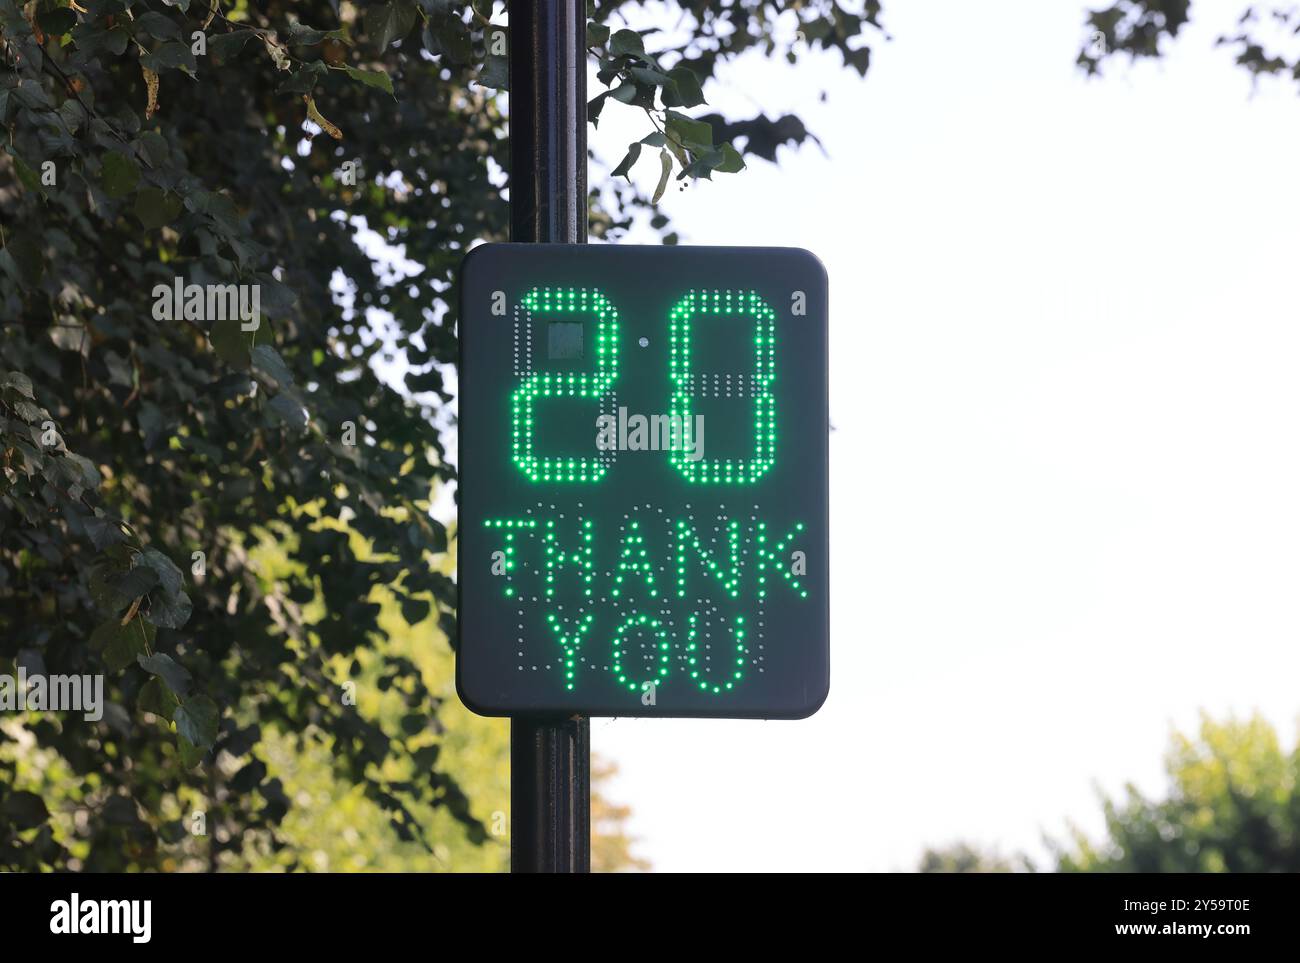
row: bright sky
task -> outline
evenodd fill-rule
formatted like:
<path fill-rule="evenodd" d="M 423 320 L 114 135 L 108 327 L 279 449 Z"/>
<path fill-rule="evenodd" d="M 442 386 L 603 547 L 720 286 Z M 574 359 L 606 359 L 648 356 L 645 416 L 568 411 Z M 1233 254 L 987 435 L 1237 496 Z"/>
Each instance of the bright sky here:
<path fill-rule="evenodd" d="M 1090 83 L 1072 65 L 1083 35 L 1084 0 L 970 2 L 886 3 L 892 42 L 879 44 L 866 82 L 838 67 L 838 57 L 811 58 L 796 69 L 755 58 L 736 65 L 705 96 L 732 115 L 797 112 L 823 140 L 828 157 L 812 146 L 665 199 L 688 243 L 806 246 L 826 262 L 831 282 L 832 681 L 829 702 L 807 722 L 593 720 L 593 748 L 622 767 L 613 796 L 632 805 L 641 852 L 660 870 L 913 869 L 924 846 L 958 840 L 1040 854 L 1043 832 L 1061 837 L 1070 818 L 1094 833 L 1101 827 L 1095 787 L 1163 790 L 1161 763 L 1171 726 L 1194 727 L 1198 712 L 1265 712 L 1291 740 L 1300 706 L 1300 453 L 1297 448 L 1300 341 L 1296 304 L 1300 91 L 1275 83 L 1257 90 L 1214 40 L 1245 3 L 1200 3 L 1228 19 L 1194 24 L 1165 61 L 1129 69 L 1126 57 Z M 630 111 L 609 108 L 592 143 L 614 162 L 644 132 Z M 638 171 L 651 189 L 659 166 L 648 153 Z"/>

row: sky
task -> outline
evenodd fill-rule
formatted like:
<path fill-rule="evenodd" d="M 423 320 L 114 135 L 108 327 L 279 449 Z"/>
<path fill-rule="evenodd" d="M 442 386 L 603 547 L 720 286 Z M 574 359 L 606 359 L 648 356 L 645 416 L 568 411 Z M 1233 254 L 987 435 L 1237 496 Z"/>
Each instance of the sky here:
<path fill-rule="evenodd" d="M 1098 792 L 1118 793 L 1129 780 L 1151 794 L 1163 792 L 1162 760 L 1172 729 L 1194 729 L 1202 710 L 1219 717 L 1263 712 L 1291 744 L 1300 718 L 1300 460 L 1294 421 L 1300 409 L 1300 328 L 1295 307 L 1300 91 L 1277 82 L 1257 88 L 1215 41 L 1243 4 L 1195 4 L 1229 18 L 1194 22 L 1162 62 L 1131 66 L 1121 57 L 1091 82 L 1073 64 L 1084 34 L 1082 1 L 885 3 L 890 42 L 877 43 L 866 80 L 840 67 L 837 55 L 810 55 L 797 68 L 753 56 L 733 65 L 704 92 L 727 115 L 798 113 L 823 142 L 677 192 L 662 202 L 688 243 L 800 246 L 824 260 L 831 286 L 831 696 L 818 715 L 801 722 L 593 719 L 592 748 L 621 767 L 609 795 L 632 806 L 637 849 L 658 870 L 912 870 L 925 847 L 962 841 L 1043 858 L 1043 837 L 1063 838 L 1071 822 L 1095 836 L 1102 828 Z M 644 131 L 633 111 L 606 110 L 591 145 L 612 165 Z M 649 154 L 635 173 L 652 190 L 659 166 Z"/>

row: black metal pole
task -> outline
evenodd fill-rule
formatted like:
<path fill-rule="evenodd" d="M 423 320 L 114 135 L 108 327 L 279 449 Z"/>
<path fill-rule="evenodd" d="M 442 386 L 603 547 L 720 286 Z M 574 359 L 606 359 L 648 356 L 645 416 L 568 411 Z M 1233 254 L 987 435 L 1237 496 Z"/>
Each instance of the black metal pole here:
<path fill-rule="evenodd" d="M 510 95 L 509 104 L 511 239 L 518 242 L 584 243 L 587 235 L 585 18 L 583 0 L 509 0 L 510 48 Z"/>
<path fill-rule="evenodd" d="M 508 0 L 510 38 L 509 101 L 511 239 L 515 242 L 584 243 L 587 237 L 585 0 Z M 513 717 L 511 723 L 511 872 L 588 872 L 590 868 L 590 766 L 589 721 L 584 715 L 566 718 Z"/>

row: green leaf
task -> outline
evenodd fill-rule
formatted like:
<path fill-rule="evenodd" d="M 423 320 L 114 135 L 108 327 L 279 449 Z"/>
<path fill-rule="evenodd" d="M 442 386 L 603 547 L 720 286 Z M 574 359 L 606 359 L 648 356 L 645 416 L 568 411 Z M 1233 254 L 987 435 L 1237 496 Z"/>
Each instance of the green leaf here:
<path fill-rule="evenodd" d="M 53 37 L 61 36 L 68 33 L 77 23 L 76 13 L 67 7 L 57 7 L 55 8 L 47 8 L 37 13 L 37 23 L 46 34 Z"/>
<path fill-rule="evenodd" d="M 192 75 L 197 68 L 196 58 L 189 45 L 181 42 L 167 42 L 162 44 L 153 53 L 140 55 L 140 64 L 159 73 L 171 69 L 179 69 Z"/>
<path fill-rule="evenodd" d="M 248 40 L 257 35 L 254 31 L 245 29 L 222 33 L 214 34 L 208 38 L 208 47 L 209 53 L 217 63 L 224 63 L 236 56 L 242 49 Z"/>
<path fill-rule="evenodd" d="M 209 338 L 218 356 L 232 366 L 241 370 L 249 369 L 252 361 L 251 354 L 252 336 L 256 332 L 246 332 L 241 329 L 243 323 L 238 317 L 216 321 L 209 334 Z"/>
<path fill-rule="evenodd" d="M 81 129 L 87 117 L 87 112 L 75 98 L 69 98 L 62 103 L 58 109 L 59 116 L 73 136 Z M 0 104 L 0 118 L 4 113 L 2 104 Z"/>
<path fill-rule="evenodd" d="M 7 258 L 11 268 L 6 268 L 6 272 L 11 274 L 20 285 L 27 288 L 34 288 L 39 284 L 44 272 L 44 258 L 33 234 L 11 234 L 8 238 L 8 243 L 0 253 L 0 267 Z"/>
<path fill-rule="evenodd" d="M 724 143 L 721 147 L 723 158 L 717 165 L 715 169 L 724 173 L 731 173 L 738 172 L 746 166 L 742 156 L 730 143 Z"/>
<path fill-rule="evenodd" d="M 153 548 L 146 549 L 138 560 L 136 564 L 146 566 L 154 571 L 164 592 L 173 594 L 182 590 L 184 583 L 184 577 L 181 571 L 170 558 Z"/>
<path fill-rule="evenodd" d="M 615 78 L 619 76 L 622 69 L 620 58 L 601 58 L 598 62 L 597 77 L 599 81 L 607 86 L 611 84 Z"/>
<path fill-rule="evenodd" d="M 152 677 L 141 687 L 137 700 L 137 707 L 142 711 L 148 712 L 169 720 L 177 703 L 158 677 Z"/>
<path fill-rule="evenodd" d="M 21 80 L 16 87 L 9 88 L 12 96 L 21 105 L 31 110 L 47 110 L 52 108 L 53 104 L 44 88 L 39 82 L 32 80 Z"/>
<path fill-rule="evenodd" d="M 394 95 L 394 90 L 391 79 L 385 71 L 368 71 L 355 68 L 349 65 L 344 68 L 348 76 L 368 86 L 382 90 L 390 95 Z"/>
<path fill-rule="evenodd" d="M 192 603 L 188 595 L 182 591 L 175 593 L 156 593 L 152 596 L 148 616 L 149 621 L 163 628 L 180 629 L 187 623 L 192 612 Z"/>
<path fill-rule="evenodd" d="M 3 812 L 8 822 L 20 832 L 44 824 L 50 815 L 42 798 L 37 794 L 27 791 L 14 791 L 4 797 Z"/>
<path fill-rule="evenodd" d="M 407 387 L 412 393 L 434 392 L 443 393 L 445 386 L 444 379 L 441 371 L 435 367 L 423 372 L 412 370 L 407 373 L 404 380 Z"/>
<path fill-rule="evenodd" d="M 263 274 L 257 274 L 256 280 L 260 288 L 261 294 L 260 300 L 263 313 L 273 317 L 281 317 L 291 310 L 297 302 L 297 296 L 293 289 L 269 275 Z"/>
<path fill-rule="evenodd" d="M 138 655 L 136 662 L 148 673 L 159 678 L 175 696 L 183 700 L 188 691 L 191 680 L 190 673 L 166 654 L 159 653 L 151 656 Z"/>
<path fill-rule="evenodd" d="M 192 769 L 202 761 L 204 754 L 203 750 L 199 749 L 188 739 L 183 734 L 178 732 L 177 737 L 178 752 L 183 766 L 187 769 Z"/>
<path fill-rule="evenodd" d="M 67 452 L 64 457 L 64 466 L 69 475 L 83 488 L 90 490 L 98 488 L 102 483 L 103 479 L 97 467 L 91 460 L 77 453 Z"/>
<path fill-rule="evenodd" d="M 629 71 L 633 78 L 640 84 L 651 87 L 655 87 L 671 83 L 669 76 L 657 70 L 648 68 L 634 67 Z"/>
<path fill-rule="evenodd" d="M 12 389 L 30 400 L 34 400 L 34 395 L 32 382 L 26 374 L 16 371 L 8 371 L 0 381 L 0 388 L 8 388 Z"/>
<path fill-rule="evenodd" d="M 712 173 L 722 163 L 724 156 L 721 148 L 708 148 L 696 154 L 695 158 L 682 173 L 682 177 L 692 177 L 710 180 Z"/>
<path fill-rule="evenodd" d="M 612 173 L 613 177 L 623 176 L 630 182 L 630 170 L 635 163 L 639 156 L 642 146 L 638 141 L 629 145 L 629 149 L 622 160 Z"/>
<path fill-rule="evenodd" d="M 83 490 L 96 490 L 102 483 L 102 476 L 93 462 L 83 456 L 70 452 L 66 452 L 61 460 L 55 463 L 61 476 L 73 485 Z"/>
<path fill-rule="evenodd" d="M 178 733 L 198 749 L 207 750 L 213 745 L 216 737 L 219 719 L 219 711 L 214 701 L 206 695 L 199 694 L 186 699 L 175 709 L 173 720 L 176 724 Z"/>
<path fill-rule="evenodd" d="M 48 416 L 44 409 L 19 399 L 13 406 L 18 416 L 26 423 L 33 426 L 46 420 Z M 33 434 L 32 438 L 34 444 L 39 444 L 37 436 Z"/>
<path fill-rule="evenodd" d="M 417 15 L 413 4 L 399 0 L 370 6 L 366 10 L 363 21 L 365 33 L 379 50 L 383 50 L 396 40 L 402 39 L 414 24 Z"/>
<path fill-rule="evenodd" d="M 830 34 L 833 28 L 831 21 L 826 18 L 814 18 L 799 23 L 799 31 L 803 34 L 807 41 L 822 39 Z"/>
<path fill-rule="evenodd" d="M 155 11 L 148 11 L 136 16 L 135 21 L 136 27 L 145 31 L 148 35 L 161 40 L 180 40 L 181 32 L 179 26 L 167 16 Z"/>
<path fill-rule="evenodd" d="M 280 93 L 290 93 L 309 94 L 328 72 L 328 66 L 322 61 L 314 61 L 291 73 L 288 77 L 276 90 Z"/>
<path fill-rule="evenodd" d="M 193 212 L 205 214 L 212 218 L 219 230 L 229 235 L 235 234 L 240 228 L 238 213 L 233 201 L 227 195 L 199 190 L 194 190 L 184 197 L 184 206 Z"/>
<path fill-rule="evenodd" d="M 670 109 L 667 113 L 667 130 L 672 135 L 685 147 L 694 151 L 698 152 L 712 147 L 712 127 L 706 122 L 694 120 Z"/>
<path fill-rule="evenodd" d="M 166 163 L 170 156 L 170 150 L 165 139 L 158 131 L 150 130 L 141 133 L 138 140 L 148 160 L 157 167 Z"/>
<path fill-rule="evenodd" d="M 637 85 L 630 83 L 625 83 L 608 92 L 606 96 L 623 103 L 630 103 L 637 95 Z"/>
<path fill-rule="evenodd" d="M 423 599 L 408 598 L 401 601 L 401 608 L 402 616 L 408 624 L 415 625 L 425 620 L 431 611 L 430 601 Z"/>
<path fill-rule="evenodd" d="M 350 44 L 350 39 L 345 28 L 326 31 L 317 29 L 295 21 L 289 25 L 287 32 L 288 42 L 295 45 L 309 46 L 321 43 L 324 39 L 330 39 Z"/>
<path fill-rule="evenodd" d="M 267 765 L 259 759 L 253 759 L 232 776 L 229 783 L 231 789 L 239 793 L 251 792 L 267 778 Z"/>
<path fill-rule="evenodd" d="M 119 613 L 125 609 L 138 598 L 145 596 L 158 584 L 157 574 L 148 567 L 135 567 L 109 583 L 108 603 L 112 612 Z"/>
<path fill-rule="evenodd" d="M 8 152 L 12 159 L 20 182 L 26 190 L 46 197 L 46 192 L 36 171 L 11 149 Z"/>
<path fill-rule="evenodd" d="M 97 627 L 91 636 L 89 641 L 92 648 L 97 651 L 101 660 L 110 671 L 120 671 L 136 661 L 137 657 L 146 654 L 156 638 L 156 627 L 140 618 L 135 618 L 123 626 L 118 618 L 114 617 Z"/>
<path fill-rule="evenodd" d="M 140 179 L 140 169 L 134 160 L 119 152 L 110 152 L 104 158 L 101 169 L 101 183 L 105 192 L 111 197 L 116 198 L 124 197 L 135 191 Z"/>
<path fill-rule="evenodd" d="M 308 422 L 307 415 L 301 403 L 289 395 L 281 393 L 273 397 L 269 403 L 269 408 L 282 420 L 291 427 L 299 429 L 305 428 Z"/>
<path fill-rule="evenodd" d="M 87 518 L 84 524 L 87 533 L 96 550 L 102 550 L 110 545 L 123 542 L 127 539 L 118 520 L 104 517 Z"/>
<path fill-rule="evenodd" d="M 113 580 L 119 569 L 104 559 L 92 566 L 88 582 L 88 587 L 91 597 L 97 608 L 112 613 L 114 607 L 114 599 Z"/>
<path fill-rule="evenodd" d="M 684 169 L 690 164 L 690 158 L 686 151 L 675 140 L 667 140 L 666 147 L 673 155 L 679 165 Z"/>
<path fill-rule="evenodd" d="M 73 29 L 73 38 L 76 48 L 84 54 L 89 55 L 105 52 L 120 57 L 125 51 L 130 40 L 130 35 L 124 26 L 120 24 L 106 30 L 89 23 L 83 23 Z"/>
<path fill-rule="evenodd" d="M 643 56 L 645 52 L 643 40 L 639 34 L 629 29 L 620 29 L 612 35 L 609 41 L 608 49 L 612 55 L 617 56 L 626 54 L 639 56 Z"/>
<path fill-rule="evenodd" d="M 464 23 L 454 16 L 445 16 L 429 22 L 423 33 L 426 49 L 434 56 L 445 55 L 450 62 L 456 65 L 468 64 L 473 56 L 472 39 Z"/>
<path fill-rule="evenodd" d="M 610 35 L 610 29 L 606 26 L 594 21 L 588 21 L 586 29 L 586 42 L 588 47 L 604 45 L 609 39 Z"/>
<path fill-rule="evenodd" d="M 282 391 L 293 387 L 294 379 L 283 359 L 275 349 L 269 345 L 259 345 L 251 351 L 251 360 L 255 371 L 269 377 L 278 391 Z"/>
<path fill-rule="evenodd" d="M 484 31 L 486 55 L 484 65 L 477 78 L 477 82 L 486 87 L 503 90 L 508 89 L 509 83 L 509 62 L 508 55 L 491 53 L 493 50 L 503 46 L 508 51 L 509 47 L 504 28 L 496 27 L 487 27 Z"/>
<path fill-rule="evenodd" d="M 680 106 L 689 108 L 705 104 L 699 79 L 691 69 L 683 66 L 679 66 L 670 71 L 671 84 L 669 88 L 665 89 L 663 97 L 666 106 Z M 676 102 L 670 104 L 670 99 Z"/>
<path fill-rule="evenodd" d="M 159 188 L 146 186 L 137 193 L 134 209 L 135 216 L 147 230 L 154 230 L 172 222 L 180 213 L 182 206 L 180 198 Z"/>

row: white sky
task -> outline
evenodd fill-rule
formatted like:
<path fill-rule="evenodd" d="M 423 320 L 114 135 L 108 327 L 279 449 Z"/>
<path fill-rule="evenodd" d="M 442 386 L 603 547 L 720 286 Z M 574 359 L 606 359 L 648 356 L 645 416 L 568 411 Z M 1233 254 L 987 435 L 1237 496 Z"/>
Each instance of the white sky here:
<path fill-rule="evenodd" d="M 1291 740 L 1300 703 L 1300 456 L 1297 452 L 1300 340 L 1296 306 L 1300 92 L 1271 83 L 1252 94 L 1249 80 L 1213 42 L 1246 3 L 1196 3 L 1225 19 L 1194 24 L 1165 61 L 1131 68 L 1121 59 L 1090 83 L 1072 65 L 1083 35 L 1084 0 L 890 2 L 884 9 L 893 42 L 879 44 L 865 82 L 825 55 L 792 67 L 755 58 L 736 65 L 705 94 L 729 114 L 798 112 L 824 141 L 829 158 L 812 146 L 665 198 L 688 243 L 806 246 L 826 262 L 831 280 L 832 688 L 826 707 L 807 722 L 593 720 L 593 748 L 622 767 L 613 795 L 633 806 L 640 851 L 660 870 L 913 869 L 924 846 L 966 839 L 985 846 L 1038 853 L 1043 832 L 1061 837 L 1070 818 L 1094 833 L 1101 827 L 1095 784 L 1114 792 L 1130 779 L 1157 793 L 1170 726 L 1194 727 L 1198 712 L 1265 712 Z M 611 103 L 592 144 L 613 162 L 645 130 L 631 112 Z M 648 151 L 637 170 L 651 188 L 659 165 Z"/>

